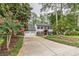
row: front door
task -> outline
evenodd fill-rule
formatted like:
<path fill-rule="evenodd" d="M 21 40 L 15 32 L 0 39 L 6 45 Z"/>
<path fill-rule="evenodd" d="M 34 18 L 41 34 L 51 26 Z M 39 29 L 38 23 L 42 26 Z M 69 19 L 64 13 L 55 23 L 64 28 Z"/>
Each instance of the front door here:
<path fill-rule="evenodd" d="M 48 34 L 48 30 L 44 30 L 44 35 L 47 35 Z"/>

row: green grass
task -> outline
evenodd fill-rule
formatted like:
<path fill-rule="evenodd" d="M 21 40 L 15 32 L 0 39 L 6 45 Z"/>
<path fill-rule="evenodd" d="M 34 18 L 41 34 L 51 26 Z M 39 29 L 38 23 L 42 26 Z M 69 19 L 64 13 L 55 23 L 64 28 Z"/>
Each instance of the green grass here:
<path fill-rule="evenodd" d="M 23 37 L 19 37 L 19 39 L 15 47 L 11 49 L 10 53 L 12 56 L 16 56 L 18 53 L 23 44 Z"/>
<path fill-rule="evenodd" d="M 46 38 L 52 41 L 54 41 L 60 43 L 69 45 L 79 47 L 79 42 L 74 42 L 66 41 L 57 37 L 58 36 L 47 36 Z"/>
<path fill-rule="evenodd" d="M 79 39 L 79 36 L 65 36 L 63 37 L 70 38 L 74 38 Z"/>
<path fill-rule="evenodd" d="M 1 46 L 4 42 L 4 39 L 0 38 L 0 44 Z"/>

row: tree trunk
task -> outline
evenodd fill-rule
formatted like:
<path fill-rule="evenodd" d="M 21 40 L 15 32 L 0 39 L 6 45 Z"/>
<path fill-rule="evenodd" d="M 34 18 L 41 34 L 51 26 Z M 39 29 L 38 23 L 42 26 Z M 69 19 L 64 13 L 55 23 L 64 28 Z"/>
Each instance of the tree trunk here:
<path fill-rule="evenodd" d="M 75 3 L 73 4 L 74 8 L 74 15 L 75 21 L 75 25 L 77 28 L 77 24 L 76 13 L 76 4 Z"/>
<path fill-rule="evenodd" d="M 58 15 L 57 8 L 57 4 L 55 2 L 55 9 L 56 21 L 56 27 L 58 27 Z M 57 36 L 58 35 L 58 31 L 56 31 Z"/>
<path fill-rule="evenodd" d="M 24 27 L 26 31 L 27 29 L 28 31 L 28 20 L 26 20 L 25 23 Z"/>
<path fill-rule="evenodd" d="M 9 52 L 9 47 L 10 43 L 11 35 L 7 35 L 7 48 Z"/>

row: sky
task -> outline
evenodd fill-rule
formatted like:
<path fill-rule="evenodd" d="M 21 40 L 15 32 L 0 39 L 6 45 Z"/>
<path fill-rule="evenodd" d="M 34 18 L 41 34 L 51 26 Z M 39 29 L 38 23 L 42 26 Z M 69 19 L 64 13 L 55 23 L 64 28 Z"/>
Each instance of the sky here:
<path fill-rule="evenodd" d="M 30 3 L 30 5 L 33 9 L 32 8 L 32 12 L 36 13 L 38 16 L 41 14 L 49 13 L 54 12 L 52 10 L 40 12 L 40 10 L 42 7 L 43 6 L 38 3 Z"/>
<path fill-rule="evenodd" d="M 46 12 L 45 11 L 41 12 L 40 13 L 40 9 L 43 7 L 39 4 L 37 3 L 30 3 L 31 7 L 33 8 L 32 11 L 33 12 L 37 14 L 39 16 L 41 14 L 47 13 L 51 13 L 55 11 L 51 10 L 50 10 Z M 63 14 L 66 15 L 67 11 L 68 10 L 63 10 Z"/>
<path fill-rule="evenodd" d="M 39 18 L 40 15 L 41 14 L 43 13 L 41 12 L 40 11 L 40 10 L 42 7 L 43 6 L 37 3 L 32 3 L 30 4 L 33 9 L 31 11 L 37 14 Z M 47 22 L 50 22 L 46 20 L 44 20 Z M 31 19 L 30 22 L 32 21 Z M 41 19 L 37 19 L 39 20 Z"/>
<path fill-rule="evenodd" d="M 30 3 L 31 7 L 33 8 L 32 11 L 33 12 L 37 14 L 38 15 L 41 13 L 40 10 L 42 6 L 37 3 Z"/>

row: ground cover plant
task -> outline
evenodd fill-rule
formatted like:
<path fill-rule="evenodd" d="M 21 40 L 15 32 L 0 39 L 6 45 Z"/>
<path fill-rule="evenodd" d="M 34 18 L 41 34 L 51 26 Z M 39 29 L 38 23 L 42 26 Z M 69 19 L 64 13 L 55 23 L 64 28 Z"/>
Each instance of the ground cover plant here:
<path fill-rule="evenodd" d="M 46 39 L 60 43 L 69 45 L 79 47 L 79 40 L 78 36 L 74 36 L 74 38 L 73 36 L 69 36 L 70 37 L 72 37 L 77 41 L 71 41 L 74 39 L 70 38 L 72 40 L 69 40 L 67 35 L 66 37 L 68 38 L 66 38 L 62 37 L 64 38 L 62 38 L 56 35 L 52 35 L 50 36 L 45 37 Z M 76 38 L 78 39 L 75 39 Z"/>

